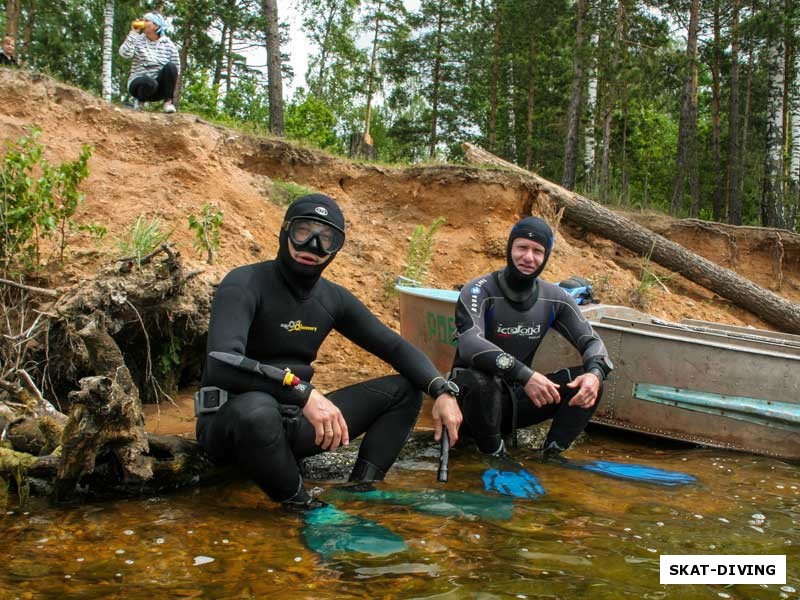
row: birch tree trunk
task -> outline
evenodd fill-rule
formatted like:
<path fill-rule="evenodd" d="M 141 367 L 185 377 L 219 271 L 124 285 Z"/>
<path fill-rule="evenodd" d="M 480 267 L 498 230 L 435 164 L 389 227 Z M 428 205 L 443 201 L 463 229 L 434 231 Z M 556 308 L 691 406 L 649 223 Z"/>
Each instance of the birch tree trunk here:
<path fill-rule="evenodd" d="M 282 137 L 284 133 L 284 114 L 279 28 L 277 0 L 262 0 L 264 13 L 267 21 L 266 28 L 266 44 L 268 67 L 269 123 L 271 133 Z"/>
<path fill-rule="evenodd" d="M 603 201 L 607 201 L 610 185 L 610 158 L 612 131 L 612 121 L 617 99 L 617 91 L 619 71 L 620 56 L 624 51 L 624 27 L 625 13 L 623 0 L 618 0 L 617 5 L 615 31 L 611 46 L 613 56 L 606 86 L 607 92 L 605 102 L 603 118 L 603 148 L 601 162 L 599 187 L 600 191 L 600 196 Z"/>
<path fill-rule="evenodd" d="M 568 117 L 564 156 L 564 166 L 562 180 L 563 187 L 570 189 L 574 188 L 576 176 L 578 147 L 578 136 L 584 81 L 584 22 L 588 7 L 588 0 L 576 0 L 577 12 L 576 40 L 573 63 L 573 77 L 571 97 L 568 113 Z"/>
<path fill-rule="evenodd" d="M 790 145 L 790 164 L 788 177 L 790 189 L 789 196 L 790 213 L 787 219 L 788 228 L 792 230 L 796 229 L 798 222 L 798 212 L 800 208 L 800 50 L 796 45 L 793 50 L 794 54 L 793 58 L 794 62 L 793 85 L 789 87 L 790 121 L 791 140 Z"/>
<path fill-rule="evenodd" d="M 731 60 L 729 94 L 728 159 L 726 203 L 728 209 L 727 219 L 730 224 L 741 225 L 741 174 L 742 170 L 739 140 L 740 140 L 740 93 L 739 76 L 740 72 L 739 63 L 739 12 L 740 0 L 732 0 L 732 9 L 730 30 L 731 44 Z"/>
<path fill-rule="evenodd" d="M 763 226 L 783 228 L 785 224 L 782 183 L 783 167 L 783 144 L 784 134 L 783 123 L 784 101 L 785 59 L 785 39 L 779 34 L 775 33 L 770 41 L 768 49 L 769 70 L 767 108 L 766 146 L 761 204 L 761 218 Z"/>
<path fill-rule="evenodd" d="M 583 158 L 584 174 L 587 188 L 591 189 L 594 185 L 595 175 L 595 155 L 597 142 L 595 133 L 597 106 L 597 91 L 598 87 L 596 58 L 593 53 L 589 58 L 589 72 L 588 77 L 586 109 L 585 113 L 586 123 L 584 130 L 584 154 Z M 590 37 L 590 48 L 598 48 L 599 36 L 595 25 Z M 595 15 L 594 24 L 599 21 Z"/>
<path fill-rule="evenodd" d="M 115 0 L 107 0 L 104 11 L 103 47 L 102 62 L 102 98 L 110 103 L 112 95 L 111 89 L 112 85 L 113 28 L 114 22 Z"/>
<path fill-rule="evenodd" d="M 226 56 L 226 62 L 225 81 L 226 83 L 225 94 L 226 99 L 231 92 L 232 84 L 233 60 L 233 50 L 234 30 L 231 26 L 228 37 Z"/>

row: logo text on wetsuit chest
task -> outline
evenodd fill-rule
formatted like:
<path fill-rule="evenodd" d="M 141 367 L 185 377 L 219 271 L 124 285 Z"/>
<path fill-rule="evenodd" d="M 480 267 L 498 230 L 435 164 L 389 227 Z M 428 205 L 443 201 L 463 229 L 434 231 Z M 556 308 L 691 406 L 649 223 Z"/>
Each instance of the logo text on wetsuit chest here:
<path fill-rule="evenodd" d="M 317 331 L 317 327 L 304 325 L 300 319 L 295 321 L 291 321 L 287 323 L 282 323 L 280 326 L 290 332 L 310 331 L 312 332 Z"/>
<path fill-rule="evenodd" d="M 531 337 L 539 335 L 541 332 L 541 324 L 532 325 L 524 324 L 518 324 L 510 326 L 506 326 L 502 324 L 498 324 L 496 328 L 495 333 L 500 336 L 510 336 Z"/>

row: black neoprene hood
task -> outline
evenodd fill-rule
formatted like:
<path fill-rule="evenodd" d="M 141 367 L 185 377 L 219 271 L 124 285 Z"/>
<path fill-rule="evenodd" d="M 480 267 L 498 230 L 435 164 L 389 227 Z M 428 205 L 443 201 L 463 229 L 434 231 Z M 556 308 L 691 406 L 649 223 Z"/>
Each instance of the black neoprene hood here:
<path fill-rule="evenodd" d="M 289 238 L 286 225 L 294 218 L 303 217 L 326 223 L 338 229 L 344 233 L 345 223 L 343 213 L 335 201 L 327 195 L 316 193 L 303 196 L 294 201 L 289 207 L 286 212 L 279 236 L 279 247 L 277 257 L 278 268 L 292 289 L 300 296 L 306 296 L 322 274 L 324 270 L 336 256 L 337 252 L 333 252 L 324 263 L 316 265 L 300 264 L 292 258 L 289 251 Z"/>
<path fill-rule="evenodd" d="M 531 285 L 544 269 L 552 251 L 554 239 L 552 230 L 548 224 L 540 218 L 531 216 L 518 221 L 512 228 L 508 238 L 506 251 L 507 265 L 506 272 L 512 285 L 517 286 L 526 284 Z M 512 260 L 511 251 L 514 240 L 519 238 L 530 239 L 542 245 L 545 250 L 545 257 L 539 268 L 533 273 L 529 275 L 524 274 L 517 269 Z"/>
<path fill-rule="evenodd" d="M 345 222 L 343 214 L 341 210 L 334 200 L 328 196 L 320 193 L 316 193 L 303 196 L 294 201 L 288 208 L 284 219 L 284 223 L 298 217 L 308 217 L 331 225 L 337 229 L 343 232 L 345 231 Z"/>

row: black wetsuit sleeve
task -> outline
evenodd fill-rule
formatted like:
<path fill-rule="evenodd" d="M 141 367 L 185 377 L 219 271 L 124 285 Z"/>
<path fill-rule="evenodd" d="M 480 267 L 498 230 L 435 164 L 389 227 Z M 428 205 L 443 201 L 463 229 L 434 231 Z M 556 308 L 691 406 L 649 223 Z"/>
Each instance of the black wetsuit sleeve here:
<path fill-rule="evenodd" d="M 366 306 L 347 290 L 340 287 L 342 315 L 336 321 L 336 329 L 349 340 L 386 362 L 418 388 L 429 395 L 441 393 L 443 378 L 429 358 L 419 349 L 377 319 Z"/>
<path fill-rule="evenodd" d="M 304 406 L 313 388 L 310 383 L 304 382 L 302 386 L 288 387 L 255 373 L 250 373 L 212 358 L 207 354 L 213 351 L 219 351 L 245 356 L 249 331 L 257 308 L 258 300 L 252 291 L 245 286 L 229 285 L 223 281 L 215 295 L 212 304 L 207 346 L 206 367 L 203 377 L 203 385 L 220 387 L 231 393 L 238 394 L 250 391 L 262 391 L 274 396 L 280 403 Z"/>
<path fill-rule="evenodd" d="M 486 312 L 492 304 L 492 298 L 485 286 L 475 286 L 468 284 L 463 287 L 457 301 L 455 317 L 458 334 L 457 345 L 457 363 L 488 373 L 499 376 L 510 383 L 526 384 L 533 374 L 529 366 L 506 352 L 485 337 Z"/>
<path fill-rule="evenodd" d="M 603 342 L 593 329 L 590 323 L 583 315 L 574 298 L 566 293 L 562 293 L 563 298 L 555 301 L 557 308 L 553 327 L 581 353 L 585 371 L 595 371 L 602 381 L 611 370 L 611 364 L 607 350 Z"/>

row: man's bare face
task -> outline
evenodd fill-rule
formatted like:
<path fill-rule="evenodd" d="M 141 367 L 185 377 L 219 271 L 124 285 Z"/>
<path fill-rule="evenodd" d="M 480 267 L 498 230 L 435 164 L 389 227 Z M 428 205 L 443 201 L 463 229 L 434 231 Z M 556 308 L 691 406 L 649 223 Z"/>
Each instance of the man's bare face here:
<path fill-rule="evenodd" d="M 511 253 L 511 257 L 514 265 L 519 271 L 525 275 L 531 275 L 541 266 L 545 259 L 546 252 L 544 247 L 534 240 L 523 238 L 517 238 L 512 242 Z"/>

